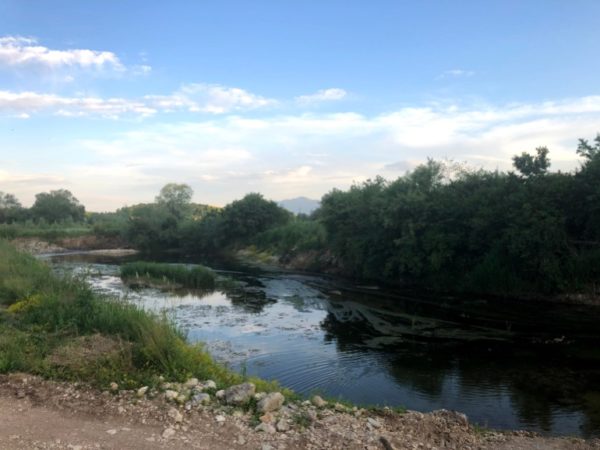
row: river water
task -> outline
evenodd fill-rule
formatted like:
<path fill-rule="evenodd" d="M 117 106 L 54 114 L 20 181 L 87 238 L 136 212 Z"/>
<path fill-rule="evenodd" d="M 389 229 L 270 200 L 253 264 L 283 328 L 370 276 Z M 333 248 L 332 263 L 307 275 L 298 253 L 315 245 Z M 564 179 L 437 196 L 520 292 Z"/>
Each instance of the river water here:
<path fill-rule="evenodd" d="M 462 411 L 473 423 L 499 429 L 527 429 L 550 435 L 600 436 L 600 357 L 598 313 L 589 307 L 427 296 L 380 290 L 337 279 L 218 263 L 208 264 L 221 273 L 237 280 L 244 287 L 231 292 L 162 291 L 155 289 L 128 289 L 117 276 L 121 259 L 89 254 L 72 254 L 50 257 L 57 270 L 85 274 L 93 289 L 123 297 L 148 309 L 165 310 L 187 334 L 190 341 L 204 341 L 212 355 L 236 370 L 267 379 L 277 379 L 282 385 L 304 394 L 316 393 L 365 405 L 401 406 L 424 412 L 442 408 Z"/>

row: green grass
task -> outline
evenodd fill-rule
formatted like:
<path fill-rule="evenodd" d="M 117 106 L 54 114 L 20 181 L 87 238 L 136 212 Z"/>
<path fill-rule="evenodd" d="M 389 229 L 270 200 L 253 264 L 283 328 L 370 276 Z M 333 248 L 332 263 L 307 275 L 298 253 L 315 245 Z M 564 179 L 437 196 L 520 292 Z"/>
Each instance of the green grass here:
<path fill-rule="evenodd" d="M 46 265 L 32 257 L 18 252 L 5 241 L 0 240 L 0 373 L 22 371 L 52 378 L 84 381 L 103 387 L 114 381 L 125 387 L 133 388 L 142 385 L 157 385 L 160 376 L 173 381 L 183 381 L 190 377 L 215 380 L 219 388 L 244 381 L 243 377 L 214 362 L 201 345 L 193 345 L 187 342 L 184 335 L 166 316 L 151 313 L 125 301 L 92 292 L 83 279 L 54 276 Z M 276 383 L 251 378 L 259 390 L 280 390 Z"/>
<path fill-rule="evenodd" d="M 0 239 L 31 238 L 38 238 L 50 241 L 54 241 L 61 238 L 78 237 L 93 234 L 93 228 L 83 224 L 36 224 L 20 223 L 18 224 L 0 224 Z"/>
<path fill-rule="evenodd" d="M 126 281 L 131 282 L 148 282 L 152 284 L 168 285 L 173 284 L 188 288 L 197 289 L 214 289 L 216 286 L 217 277 L 215 273 L 208 268 L 201 266 L 196 266 L 191 268 L 181 265 L 147 262 L 132 262 L 121 265 L 121 278 Z"/>

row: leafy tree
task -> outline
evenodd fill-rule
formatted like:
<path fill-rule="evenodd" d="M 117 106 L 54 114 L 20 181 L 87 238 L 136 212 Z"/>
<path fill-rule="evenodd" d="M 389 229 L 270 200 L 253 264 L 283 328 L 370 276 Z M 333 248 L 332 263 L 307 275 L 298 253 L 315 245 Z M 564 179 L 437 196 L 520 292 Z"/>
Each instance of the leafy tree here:
<path fill-rule="evenodd" d="M 193 190 L 189 185 L 185 184 L 169 183 L 162 188 L 159 194 L 155 199 L 156 204 L 165 206 L 171 214 L 175 215 L 178 219 L 182 218 L 189 210 L 189 208 L 193 194 Z"/>
<path fill-rule="evenodd" d="M 36 200 L 31 209 L 31 215 L 35 221 L 43 220 L 49 223 L 54 223 L 69 220 L 77 222 L 83 221 L 85 216 L 85 209 L 73 195 L 70 191 L 63 189 L 51 191 L 48 193 L 42 193 L 36 194 Z"/>
<path fill-rule="evenodd" d="M 542 175 L 546 174 L 548 169 L 550 166 L 550 161 L 548 157 L 549 150 L 545 147 L 540 147 L 536 148 L 536 156 L 523 152 L 520 156 L 513 156 L 513 166 L 525 177 L 529 177 Z"/>
<path fill-rule="evenodd" d="M 223 240 L 226 242 L 243 242 L 261 232 L 273 227 L 287 223 L 291 218 L 291 213 L 277 205 L 274 201 L 269 201 L 263 198 L 261 194 L 255 193 L 251 193 L 246 195 L 243 199 L 232 202 L 225 207 L 222 212 Z"/>
<path fill-rule="evenodd" d="M 600 155 L 600 132 L 594 140 L 595 144 L 591 146 L 588 141 L 584 139 L 579 139 L 579 144 L 577 150 L 577 154 L 587 159 L 588 160 L 592 160 Z"/>
<path fill-rule="evenodd" d="M 16 197 L 12 194 L 8 193 L 4 193 L 0 191 L 0 223 L 11 223 L 19 219 L 22 215 L 23 209 L 21 204 Z"/>

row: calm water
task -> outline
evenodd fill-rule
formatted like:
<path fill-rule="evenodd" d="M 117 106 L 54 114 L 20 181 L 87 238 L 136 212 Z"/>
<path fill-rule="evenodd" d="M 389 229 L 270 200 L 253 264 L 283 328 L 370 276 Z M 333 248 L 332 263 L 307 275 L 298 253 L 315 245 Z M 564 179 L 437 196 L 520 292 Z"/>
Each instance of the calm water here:
<path fill-rule="evenodd" d="M 118 278 L 118 259 L 83 254 L 52 257 L 57 269 L 86 273 L 94 289 L 123 296 L 150 309 L 167 310 L 193 341 L 203 341 L 214 356 L 237 370 L 274 380 L 301 393 L 319 393 L 363 404 L 402 406 L 424 412 L 442 408 L 458 410 L 467 414 L 472 422 L 499 429 L 529 429 L 547 434 L 600 436 L 600 357 L 598 313 L 585 307 L 486 301 L 479 299 L 434 298 L 402 295 L 397 292 L 386 292 L 327 278 L 213 264 L 219 271 L 240 281 L 244 288 L 230 293 L 161 292 L 155 289 L 128 290 Z"/>

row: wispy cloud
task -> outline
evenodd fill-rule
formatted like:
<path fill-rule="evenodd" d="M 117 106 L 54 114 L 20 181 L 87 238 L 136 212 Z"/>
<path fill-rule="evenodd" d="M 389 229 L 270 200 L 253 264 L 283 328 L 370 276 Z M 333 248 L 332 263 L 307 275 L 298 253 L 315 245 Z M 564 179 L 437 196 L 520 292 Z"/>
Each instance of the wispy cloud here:
<path fill-rule="evenodd" d="M 204 84 L 189 84 L 172 94 L 168 95 L 148 95 L 137 99 L 89 97 L 83 96 L 63 96 L 26 91 L 22 92 L 0 91 L 0 111 L 16 116 L 27 118 L 36 113 L 48 113 L 54 115 L 75 117 L 80 116 L 97 116 L 116 119 L 126 115 L 141 117 L 147 117 L 162 112 L 166 113 L 182 111 L 192 113 L 221 114 L 255 109 L 276 104 L 275 100 L 263 97 L 238 88 Z"/>
<path fill-rule="evenodd" d="M 340 100 L 346 97 L 348 93 L 343 89 L 337 88 L 321 89 L 315 93 L 307 95 L 302 95 L 295 98 L 296 102 L 302 105 L 306 105 L 323 102 L 333 101 Z"/>
<path fill-rule="evenodd" d="M 100 51 L 85 49 L 75 49 L 61 50 L 51 49 L 38 44 L 35 38 L 15 36 L 0 37 L 0 67 L 38 67 L 52 70 L 71 67 L 82 69 L 105 70 L 123 72 L 127 69 L 114 52 L 107 51 Z"/>
<path fill-rule="evenodd" d="M 451 69 L 445 71 L 436 77 L 437 79 L 454 78 L 464 78 L 471 77 L 475 75 L 474 71 L 459 69 Z"/>

